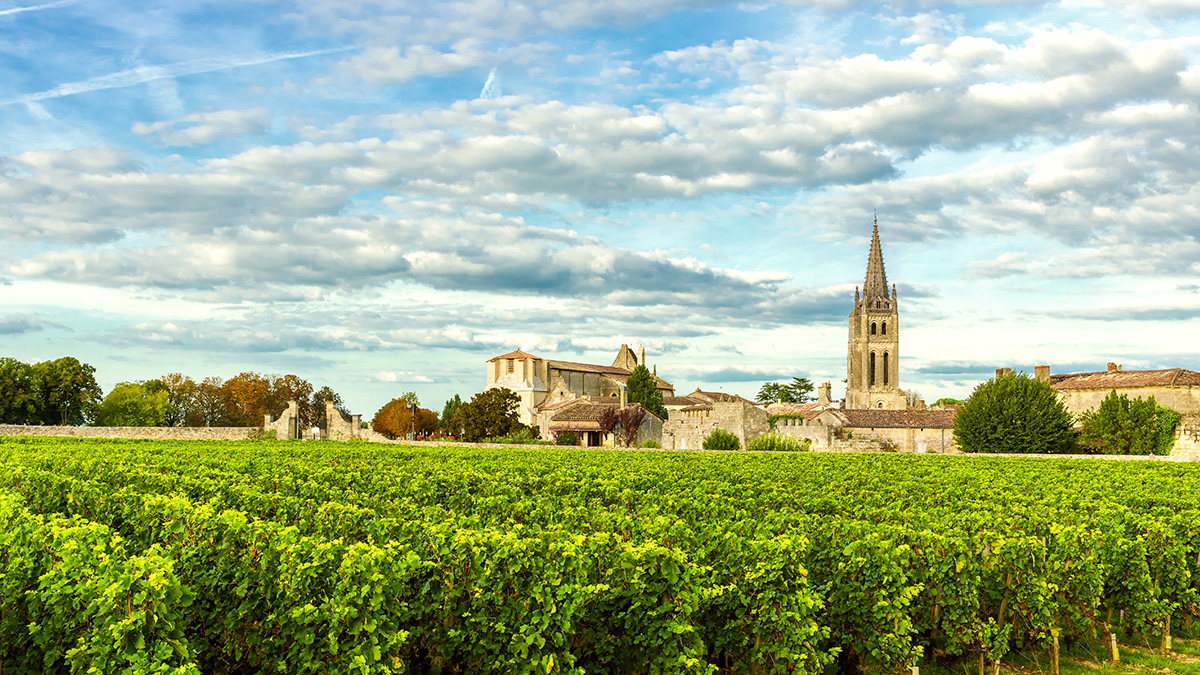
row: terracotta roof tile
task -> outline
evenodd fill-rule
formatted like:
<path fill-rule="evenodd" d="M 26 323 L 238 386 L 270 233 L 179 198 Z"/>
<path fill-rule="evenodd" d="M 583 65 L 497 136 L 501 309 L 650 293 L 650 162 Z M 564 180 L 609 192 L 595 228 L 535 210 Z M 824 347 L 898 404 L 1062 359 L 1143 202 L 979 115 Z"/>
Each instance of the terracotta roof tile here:
<path fill-rule="evenodd" d="M 943 410 L 891 410 L 869 409 L 831 409 L 823 412 L 832 415 L 841 421 L 845 426 L 859 428 L 865 427 L 884 428 L 952 428 L 957 411 Z"/>
<path fill-rule="evenodd" d="M 607 409 L 615 409 L 619 406 L 616 402 L 610 403 L 602 403 L 590 402 L 581 402 L 576 405 L 569 406 L 554 415 L 551 420 L 556 422 L 567 421 L 595 421 L 599 420 L 602 413 Z"/>
<path fill-rule="evenodd" d="M 1106 371 L 1086 373 L 1051 375 L 1051 384 L 1055 390 L 1093 389 L 1104 390 L 1147 387 L 1180 386 L 1200 386 L 1200 372 L 1177 368 L 1171 369 L 1135 371 Z"/>
<path fill-rule="evenodd" d="M 701 401 L 683 396 L 667 396 L 663 398 L 663 406 L 688 406 L 695 405 Z"/>

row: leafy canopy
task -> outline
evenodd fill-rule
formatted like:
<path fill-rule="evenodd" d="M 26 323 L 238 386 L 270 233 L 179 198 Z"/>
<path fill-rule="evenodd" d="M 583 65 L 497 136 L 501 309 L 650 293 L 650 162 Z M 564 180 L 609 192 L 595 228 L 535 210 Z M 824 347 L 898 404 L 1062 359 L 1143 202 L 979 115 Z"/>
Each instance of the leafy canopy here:
<path fill-rule="evenodd" d="M 628 404 L 639 403 L 647 410 L 663 420 L 667 420 L 668 414 L 663 402 L 662 393 L 658 388 L 655 376 L 643 365 L 638 365 L 631 372 L 627 381 L 627 400 Z"/>
<path fill-rule="evenodd" d="M 473 396 L 470 402 L 460 405 L 451 420 L 455 426 L 461 425 L 461 439 L 471 442 L 476 442 L 486 438 L 495 438 L 507 436 L 520 426 L 518 419 L 518 408 L 520 400 L 517 394 L 506 388 L 492 388 Z"/>
<path fill-rule="evenodd" d="M 1097 409 L 1085 412 L 1081 417 L 1082 427 L 1081 442 L 1090 449 L 1103 454 L 1128 454 L 1135 455 L 1168 454 L 1174 441 L 1174 431 L 1179 419 L 1179 414 L 1171 409 L 1157 405 L 1153 396 L 1144 400 L 1140 398 L 1131 399 L 1125 394 L 1118 395 L 1114 388 Z"/>
<path fill-rule="evenodd" d="M 118 383 L 94 410 L 95 425 L 102 426 L 150 427 L 163 425 L 171 406 L 168 389 L 158 380 L 152 380 L 144 383 L 132 382 Z"/>
<path fill-rule="evenodd" d="M 1030 377 L 1023 372 L 993 378 L 977 386 L 956 416 L 953 435 L 962 452 L 1003 453 L 1054 453 L 1068 451 L 1072 445 L 1072 417 L 1049 384 Z"/>
<path fill-rule="evenodd" d="M 807 378 L 801 377 L 793 377 L 791 383 L 769 382 L 764 384 L 760 389 L 756 397 L 756 401 L 762 403 L 804 403 L 813 400 L 812 393 L 815 385 Z"/>

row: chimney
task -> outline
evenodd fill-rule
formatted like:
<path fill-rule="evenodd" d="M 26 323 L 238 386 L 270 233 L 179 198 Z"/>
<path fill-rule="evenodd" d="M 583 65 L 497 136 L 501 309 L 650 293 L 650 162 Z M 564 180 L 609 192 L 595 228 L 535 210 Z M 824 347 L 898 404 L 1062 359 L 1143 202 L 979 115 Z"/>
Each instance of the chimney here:
<path fill-rule="evenodd" d="M 998 368 L 995 372 L 996 379 L 1008 376 L 1012 374 L 1012 368 Z"/>
<path fill-rule="evenodd" d="M 645 349 L 644 345 L 639 345 L 638 358 L 638 365 L 645 365 L 646 362 L 645 357 Z"/>
<path fill-rule="evenodd" d="M 1048 365 L 1040 365 L 1034 367 L 1035 377 L 1039 382 L 1050 384 L 1050 369 Z"/>
<path fill-rule="evenodd" d="M 1112 362 L 1108 362 L 1107 367 L 1107 372 L 1112 373 L 1110 372 L 1115 372 L 1119 371 L 1119 367 L 1116 363 Z"/>
<path fill-rule="evenodd" d="M 819 385 L 818 390 L 818 402 L 819 404 L 828 406 L 831 401 L 831 382 L 826 382 Z"/>

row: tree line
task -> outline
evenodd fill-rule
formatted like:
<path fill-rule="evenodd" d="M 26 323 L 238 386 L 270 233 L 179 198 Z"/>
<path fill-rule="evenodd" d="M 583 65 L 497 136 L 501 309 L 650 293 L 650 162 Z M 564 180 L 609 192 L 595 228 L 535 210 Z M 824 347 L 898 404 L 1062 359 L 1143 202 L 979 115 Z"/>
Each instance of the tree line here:
<path fill-rule="evenodd" d="M 229 379 L 211 375 L 198 381 L 181 373 L 170 373 L 155 379 L 119 383 L 105 396 L 95 379 L 95 367 L 70 357 L 30 364 L 8 357 L 0 357 L 0 423 L 38 425 L 146 426 L 222 426 L 255 427 L 262 425 L 265 414 L 278 415 L 292 399 L 298 402 L 300 425 L 305 428 L 325 425 L 326 401 L 332 401 L 341 413 L 349 414 L 340 395 L 328 386 L 315 387 L 311 382 L 293 374 L 280 375 L 243 372 Z"/>

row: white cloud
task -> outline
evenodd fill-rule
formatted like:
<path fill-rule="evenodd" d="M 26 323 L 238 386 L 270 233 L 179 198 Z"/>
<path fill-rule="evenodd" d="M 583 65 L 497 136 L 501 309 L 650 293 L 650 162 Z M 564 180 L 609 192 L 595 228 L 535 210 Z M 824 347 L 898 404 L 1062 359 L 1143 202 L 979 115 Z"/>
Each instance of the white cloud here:
<path fill-rule="evenodd" d="M 149 123 L 137 122 L 132 125 L 132 132 L 143 135 L 155 135 L 165 145 L 184 146 L 207 145 L 232 135 L 248 135 L 265 133 L 271 120 L 271 110 L 264 106 L 240 110 L 225 110 L 190 114 L 176 119 Z"/>

